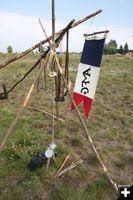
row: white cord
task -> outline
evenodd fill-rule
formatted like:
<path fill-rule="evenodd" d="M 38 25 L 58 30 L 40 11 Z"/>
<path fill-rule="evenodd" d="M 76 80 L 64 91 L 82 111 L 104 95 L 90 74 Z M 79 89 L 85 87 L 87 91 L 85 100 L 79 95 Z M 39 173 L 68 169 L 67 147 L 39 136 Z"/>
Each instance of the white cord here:
<path fill-rule="evenodd" d="M 98 15 L 102 23 L 106 30 L 107 30 L 107 26 L 106 26 L 101 14 Z"/>
<path fill-rule="evenodd" d="M 54 143 L 55 129 L 55 119 L 54 114 L 55 102 L 54 98 L 55 94 L 55 83 L 54 81 L 54 86 L 53 99 L 53 121 L 52 134 L 52 143 Z M 53 80 L 55 80 L 54 78 Z"/>
<path fill-rule="evenodd" d="M 86 32 L 87 33 L 89 33 L 91 27 L 94 21 L 95 17 L 95 15 L 92 19 L 90 24 Z"/>

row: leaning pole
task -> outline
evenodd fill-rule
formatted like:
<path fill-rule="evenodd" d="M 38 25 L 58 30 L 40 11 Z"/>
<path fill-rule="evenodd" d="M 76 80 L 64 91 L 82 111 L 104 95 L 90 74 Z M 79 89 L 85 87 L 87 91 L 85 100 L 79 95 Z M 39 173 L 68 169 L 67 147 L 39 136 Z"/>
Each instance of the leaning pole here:
<path fill-rule="evenodd" d="M 15 56 L 12 58 L 11 58 L 0 64 L 0 69 L 1 69 L 11 63 L 23 57 L 32 51 L 39 47 L 40 43 L 40 42 L 38 43 L 36 44 L 30 48 L 23 52 L 19 55 Z M 100 9 L 91 14 L 87 16 L 80 20 L 79 20 L 73 24 L 71 28 L 73 28 L 81 24 L 86 21 L 102 12 L 102 10 Z M 41 42 L 43 44 L 44 44 L 50 40 L 51 38 L 52 40 L 52 35 L 50 36 L 44 40 L 42 41 Z M 61 30 L 55 33 L 55 37 L 62 33 L 63 31 L 63 29 L 61 29 Z"/>

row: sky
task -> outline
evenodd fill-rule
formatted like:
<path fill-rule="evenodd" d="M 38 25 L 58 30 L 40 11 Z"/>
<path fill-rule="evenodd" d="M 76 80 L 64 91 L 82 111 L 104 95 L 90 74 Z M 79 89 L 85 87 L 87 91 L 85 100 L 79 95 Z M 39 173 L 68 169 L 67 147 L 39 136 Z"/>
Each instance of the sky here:
<path fill-rule="evenodd" d="M 70 0 L 55 0 L 55 4 L 56 26 L 56 32 L 64 27 L 73 19 L 78 20 L 96 11 L 97 10 L 101 9 L 104 11 L 102 13 L 75 28 L 70 30 L 70 43 L 69 41 L 70 51 L 81 52 L 83 47 L 84 40 L 83 33 L 90 33 L 107 29 L 110 31 L 107 38 L 106 42 L 108 42 L 112 39 L 116 40 L 118 46 L 123 45 L 127 42 L 130 49 L 133 49 L 133 0 Z M 38 19 L 40 18 L 45 29 L 48 35 L 51 35 L 51 0 L 25 0 L 21 1 L 15 0 L 0 0 L 0 52 L 7 52 L 7 46 L 11 45 L 14 52 L 21 52 L 31 47 L 45 38 L 39 23 Z M 65 40 L 61 43 L 60 50 L 63 51 L 65 47 Z"/>

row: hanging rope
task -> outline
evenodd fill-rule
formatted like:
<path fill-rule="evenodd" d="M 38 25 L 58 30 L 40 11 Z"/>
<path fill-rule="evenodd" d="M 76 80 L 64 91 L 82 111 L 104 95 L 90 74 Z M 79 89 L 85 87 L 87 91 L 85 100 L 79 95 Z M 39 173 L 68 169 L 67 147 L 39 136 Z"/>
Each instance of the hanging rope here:
<path fill-rule="evenodd" d="M 68 70 L 69 66 L 69 29 L 66 34 L 66 51 L 65 64 L 65 77 L 67 81 L 67 85 L 69 82 L 69 68 Z"/>
<path fill-rule="evenodd" d="M 53 117 L 52 121 L 53 119 L 52 130 L 52 143 L 54 143 L 55 133 L 55 116 L 54 112 L 55 108 L 55 102 L 54 98 L 55 92 L 55 82 L 54 84 L 54 88 L 53 92 L 54 90 L 53 95 Z"/>
<path fill-rule="evenodd" d="M 107 30 L 107 26 L 106 26 L 104 21 L 102 17 L 103 16 L 99 14 L 99 17 L 102 23 L 106 30 Z"/>
<path fill-rule="evenodd" d="M 95 18 L 95 16 L 94 16 L 91 21 L 89 26 L 86 32 L 87 33 L 91 32 L 90 31 L 90 27 L 91 28 Z"/>

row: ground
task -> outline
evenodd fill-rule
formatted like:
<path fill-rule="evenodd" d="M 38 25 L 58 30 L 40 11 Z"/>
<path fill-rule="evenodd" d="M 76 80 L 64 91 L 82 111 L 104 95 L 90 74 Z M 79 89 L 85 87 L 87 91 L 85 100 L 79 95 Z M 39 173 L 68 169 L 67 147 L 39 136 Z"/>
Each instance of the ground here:
<path fill-rule="evenodd" d="M 51 162 L 48 171 L 46 168 L 46 163 L 39 169 L 34 172 L 29 171 L 28 166 L 29 162 L 37 153 L 45 150 L 51 141 L 52 133 L 52 118 L 39 112 L 32 108 L 38 108 L 52 113 L 54 90 L 53 84 L 54 80 L 47 77 L 47 92 L 45 89 L 43 73 L 40 80 L 39 93 L 35 89 L 31 98 L 27 106 L 23 112 L 12 134 L 9 138 L 7 145 L 0 154 L 0 200 L 45 200 L 43 199 L 51 200 L 114 200 L 114 191 L 103 171 L 90 147 L 89 142 L 78 118 L 76 112 L 72 113 L 70 111 L 71 102 L 68 95 L 64 103 L 59 103 L 59 115 L 66 122 L 59 122 L 59 132 L 55 131 L 55 142 L 57 145 L 57 153 L 56 162 Z M 133 59 L 125 56 L 103 56 L 99 80 L 95 98 L 89 118 L 86 122 L 88 130 L 101 157 L 113 179 L 118 185 L 125 184 L 123 185 L 132 184 L 133 179 L 132 172 L 132 153 L 131 149 L 133 144 L 133 106 L 132 102 L 133 96 L 132 88 L 133 78 Z M 15 117 L 29 89 L 33 79 L 38 69 L 31 73 L 29 77 L 11 92 L 7 100 L 0 100 L 0 142 L 1 142 Z M 0 82 L 6 83 L 8 90 L 15 81 L 19 80 L 26 71 L 34 64 L 38 57 L 38 54 L 31 54 L 18 61 L 11 64 L 2 69 L 0 75 Z M 68 153 L 72 153 L 67 165 L 82 158 L 84 162 L 67 173 L 60 179 L 55 178 L 55 174 Z M 70 77 L 73 84 L 74 84 L 77 69 L 80 58 L 80 54 L 70 54 Z M 4 54 L 0 54 L 0 63 L 11 56 Z"/>

